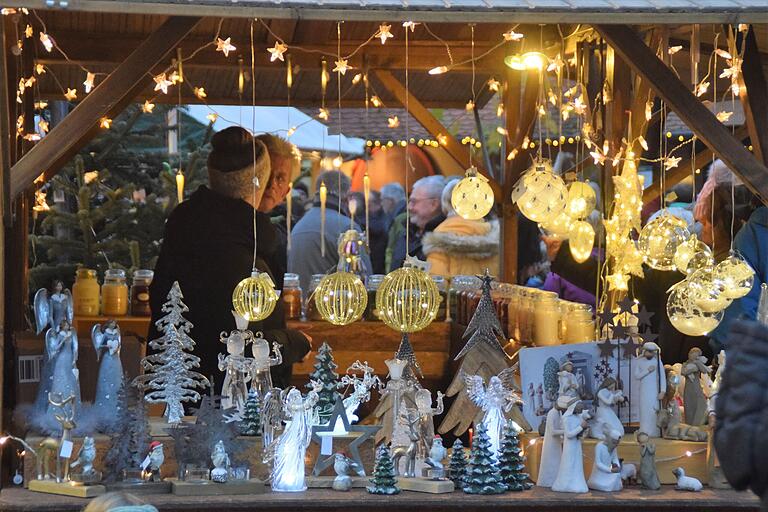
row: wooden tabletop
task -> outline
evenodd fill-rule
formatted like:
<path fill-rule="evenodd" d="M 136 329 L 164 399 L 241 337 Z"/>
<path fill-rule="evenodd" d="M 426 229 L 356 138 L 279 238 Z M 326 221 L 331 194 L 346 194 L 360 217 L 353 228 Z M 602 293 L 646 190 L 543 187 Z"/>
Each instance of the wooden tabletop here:
<path fill-rule="evenodd" d="M 615 493 L 593 492 L 581 495 L 558 493 L 536 487 L 530 491 L 489 496 L 470 495 L 459 492 L 437 495 L 408 492 L 393 496 L 370 495 L 365 490 L 355 489 L 346 493 L 323 489 L 315 489 L 298 493 L 268 493 L 260 495 L 231 496 L 189 497 L 169 495 L 144 495 L 144 499 L 158 508 L 161 512 L 252 511 L 266 510 L 344 512 L 377 511 L 418 512 L 461 511 L 490 511 L 503 506 L 505 510 L 524 511 L 623 511 L 631 510 L 674 512 L 686 511 L 729 512 L 759 511 L 759 501 L 752 493 L 706 489 L 697 493 L 677 491 L 671 486 L 665 486 L 659 491 L 647 491 L 634 487 Z M 0 511 L 16 512 L 80 511 L 89 500 L 36 493 L 17 488 L 10 488 L 0 492 Z"/>

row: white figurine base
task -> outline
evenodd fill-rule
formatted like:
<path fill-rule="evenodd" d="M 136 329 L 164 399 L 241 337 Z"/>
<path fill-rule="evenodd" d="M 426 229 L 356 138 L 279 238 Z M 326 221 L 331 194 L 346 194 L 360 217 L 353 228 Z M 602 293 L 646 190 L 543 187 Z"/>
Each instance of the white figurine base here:
<path fill-rule="evenodd" d="M 421 478 L 397 478 L 397 484 L 401 489 L 405 491 L 420 492 L 433 494 L 452 493 L 455 489 L 454 483 L 450 480 L 436 480 Z"/>
<path fill-rule="evenodd" d="M 335 478 L 334 476 L 306 476 L 306 484 L 308 488 L 324 488 L 331 489 Z M 349 476 L 352 482 L 352 488 L 364 488 L 371 485 L 370 481 L 370 477 Z"/>
<path fill-rule="evenodd" d="M 29 491 L 83 498 L 90 498 L 102 495 L 106 492 L 106 488 L 102 485 L 82 485 L 71 482 L 66 482 L 58 483 L 53 480 L 33 480 L 29 482 Z"/>
<path fill-rule="evenodd" d="M 106 484 L 106 488 L 108 492 L 120 492 L 120 491 L 138 495 L 153 494 L 170 494 L 172 491 L 172 485 L 170 481 L 154 482 L 122 482 Z"/>
<path fill-rule="evenodd" d="M 171 481 L 173 494 L 184 496 L 203 496 L 226 495 L 261 494 L 266 493 L 266 487 L 263 481 L 255 479 L 249 480 L 231 480 L 226 483 L 218 483 L 211 481 L 187 482 L 176 480 Z"/>

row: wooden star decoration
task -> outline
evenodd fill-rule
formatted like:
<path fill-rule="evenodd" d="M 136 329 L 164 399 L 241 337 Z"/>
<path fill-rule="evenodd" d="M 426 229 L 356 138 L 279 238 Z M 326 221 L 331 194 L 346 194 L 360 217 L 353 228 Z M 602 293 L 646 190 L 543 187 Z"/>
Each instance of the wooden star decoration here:
<path fill-rule="evenodd" d="M 222 52 L 227 58 L 230 51 L 236 50 L 235 46 L 231 44 L 231 38 L 229 37 L 224 40 L 217 37 L 216 43 L 216 52 Z"/>
<path fill-rule="evenodd" d="M 600 327 L 609 326 L 613 326 L 614 322 L 615 316 L 613 312 L 606 308 L 597 315 L 600 321 Z"/>
<path fill-rule="evenodd" d="M 393 34 L 391 32 L 391 25 L 387 24 L 380 24 L 377 36 L 381 40 L 381 44 L 384 45 L 389 38 L 393 38 Z"/>
<path fill-rule="evenodd" d="M 359 451 L 359 447 L 378 432 L 382 427 L 378 425 L 350 425 L 341 397 L 337 396 L 329 421 L 326 425 L 312 425 L 312 441 L 317 443 L 320 448 L 312 473 L 315 476 L 320 476 L 325 469 L 332 466 L 334 462 L 334 453 L 331 444 L 331 454 L 322 454 L 324 433 L 333 439 L 340 435 L 347 436 L 351 433 L 356 432 L 362 433 L 350 442 L 346 450 L 349 458 L 357 464 L 358 476 L 365 476 L 365 471 Z M 333 433 L 339 421 L 342 426 L 343 434 Z"/>
<path fill-rule="evenodd" d="M 637 355 L 637 351 L 641 345 L 641 344 L 636 343 L 632 337 L 628 337 L 621 345 L 622 349 L 622 357 L 628 360 Z"/>
<path fill-rule="evenodd" d="M 621 313 L 627 313 L 631 314 L 634 307 L 636 303 L 628 297 L 623 298 L 618 304 Z"/>
<path fill-rule="evenodd" d="M 604 341 L 597 344 L 600 351 L 600 358 L 612 358 L 614 351 L 618 345 L 614 345 L 609 339 Z"/>
<path fill-rule="evenodd" d="M 648 311 L 645 306 L 641 306 L 636 316 L 638 320 L 638 325 L 642 327 L 651 325 L 651 319 L 655 313 Z"/>
<path fill-rule="evenodd" d="M 333 68 L 333 72 L 337 72 L 343 75 L 352 67 L 348 65 L 348 60 L 340 58 L 335 61 L 335 67 Z"/>
<path fill-rule="evenodd" d="M 284 56 L 283 54 L 287 51 L 288 47 L 283 42 L 277 41 L 272 48 L 268 48 L 267 51 L 271 54 L 270 58 L 270 62 L 274 62 L 277 60 L 284 61 Z"/>
<path fill-rule="evenodd" d="M 620 322 L 612 327 L 612 337 L 615 339 L 622 339 L 626 337 L 629 333 L 629 329 Z"/>

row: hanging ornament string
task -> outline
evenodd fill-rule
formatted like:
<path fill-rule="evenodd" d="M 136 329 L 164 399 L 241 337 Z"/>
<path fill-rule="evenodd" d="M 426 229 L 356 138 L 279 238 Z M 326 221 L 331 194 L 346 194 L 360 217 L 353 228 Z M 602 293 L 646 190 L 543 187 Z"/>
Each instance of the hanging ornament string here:
<path fill-rule="evenodd" d="M 405 118 L 406 124 L 405 129 L 406 133 L 405 162 L 406 166 L 405 171 L 406 212 L 405 232 L 406 242 L 405 247 L 406 253 L 406 257 L 410 255 L 410 210 L 409 206 L 410 202 L 409 177 L 411 163 L 410 156 L 410 116 L 409 99 L 410 95 L 409 86 L 409 31 L 407 27 L 404 32 L 405 38 L 405 106 L 406 114 Z M 413 22 L 405 22 L 404 26 L 408 23 Z"/>
<path fill-rule="evenodd" d="M 476 69 L 474 57 L 475 47 L 475 23 L 470 23 L 471 35 L 471 53 L 470 53 L 472 62 L 471 65 L 471 74 L 472 112 L 476 111 L 476 107 L 477 97 L 475 84 L 476 80 Z M 473 144 L 468 144 L 469 158 L 469 167 L 473 167 Z M 482 140 L 482 133 L 477 132 L 478 140 Z"/>
<path fill-rule="evenodd" d="M 183 172 L 182 137 L 182 115 L 181 106 L 182 102 L 181 91 L 181 87 L 177 87 L 177 91 L 176 126 L 176 131 L 178 158 L 178 168 L 176 176 L 177 194 L 177 199 L 178 203 L 182 202 L 184 198 L 184 193 L 185 177 Z M 177 48 L 177 55 L 178 57 L 177 62 L 179 73 L 179 81 L 183 83 L 181 48 Z"/>
<path fill-rule="evenodd" d="M 254 21 L 250 22 L 250 45 L 251 67 L 251 79 L 252 89 L 251 94 L 252 98 L 252 129 L 253 185 L 252 189 L 253 209 L 253 223 L 254 245 L 252 271 L 257 271 L 257 206 L 256 202 L 257 196 L 257 190 L 260 185 L 258 177 L 256 173 L 256 149 L 255 126 L 256 122 L 255 117 L 256 100 L 255 79 L 255 55 L 254 32 Z"/>
<path fill-rule="evenodd" d="M 343 60 L 341 54 L 341 27 L 342 21 L 337 21 L 337 76 L 337 121 L 338 157 L 339 167 L 337 176 L 338 180 L 337 186 L 338 202 L 337 210 L 340 218 L 342 214 L 341 211 L 341 164 L 343 163 L 341 142 L 342 134 L 342 105 L 341 107 L 342 95 L 341 79 L 346 70 L 346 59 Z M 350 211 L 350 217 L 351 223 L 350 230 L 354 227 L 353 213 Z"/>

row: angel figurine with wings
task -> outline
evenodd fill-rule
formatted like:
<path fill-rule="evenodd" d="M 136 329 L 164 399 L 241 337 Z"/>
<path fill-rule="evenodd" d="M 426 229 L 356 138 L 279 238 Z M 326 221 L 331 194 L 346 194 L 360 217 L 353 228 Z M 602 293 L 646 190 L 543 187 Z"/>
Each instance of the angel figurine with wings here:
<path fill-rule="evenodd" d="M 95 324 L 91 330 L 91 337 L 96 353 L 97 359 L 100 363 L 94 403 L 96 407 L 98 417 L 103 418 L 107 424 L 117 417 L 118 403 L 117 396 L 123 382 L 123 370 L 120 355 L 122 342 L 120 328 L 115 320 L 111 319 L 103 324 Z"/>
<path fill-rule="evenodd" d="M 483 412 L 482 422 L 486 427 L 490 440 L 492 450 L 498 460 L 501 441 L 506 423 L 505 413 L 510 411 L 516 405 L 522 405 L 522 399 L 516 390 L 514 382 L 514 368 L 507 368 L 489 379 L 488 386 L 484 385 L 483 378 L 479 375 L 465 375 L 465 381 L 468 396 Z M 522 430 L 516 423 L 516 430 Z"/>
<path fill-rule="evenodd" d="M 47 327 L 56 328 L 60 325 L 62 321 L 66 320 L 71 324 L 73 321 L 73 302 L 70 290 L 64 288 L 62 281 L 56 280 L 53 281 L 50 293 L 46 288 L 42 288 L 37 291 L 34 297 L 34 309 L 36 324 L 36 331 L 38 335 Z"/>
<path fill-rule="evenodd" d="M 55 396 L 73 396 L 74 407 L 79 411 L 80 401 L 79 372 L 77 367 L 78 349 L 78 340 L 76 331 L 65 318 L 57 327 L 48 330 L 45 337 L 47 358 L 46 366 L 52 370 L 44 373 L 45 381 L 41 381 L 38 392 L 38 403 L 44 403 L 45 407 L 38 410 L 46 415 L 41 422 L 43 428 L 49 428 L 53 421 L 54 415 L 60 411 L 59 407 L 48 403 L 49 394 Z M 39 395 L 45 393 L 44 398 Z"/>

